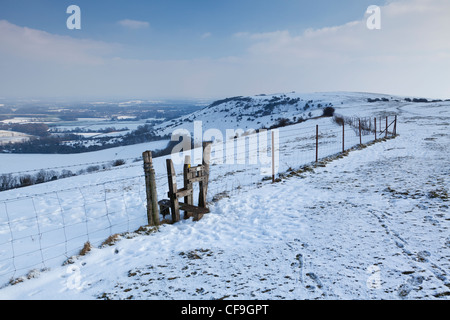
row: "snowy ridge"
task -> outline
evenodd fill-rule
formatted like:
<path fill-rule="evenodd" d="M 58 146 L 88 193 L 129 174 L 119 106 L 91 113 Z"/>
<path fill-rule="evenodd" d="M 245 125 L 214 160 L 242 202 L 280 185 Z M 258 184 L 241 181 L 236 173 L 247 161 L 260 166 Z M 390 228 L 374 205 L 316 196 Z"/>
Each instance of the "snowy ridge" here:
<path fill-rule="evenodd" d="M 280 118 L 289 119 L 292 123 L 296 123 L 302 120 L 322 115 L 323 109 L 329 106 L 333 106 L 333 99 L 324 94 L 310 95 L 305 95 L 293 93 L 286 94 L 261 95 L 242 97 L 244 96 L 235 97 L 219 100 L 200 110 L 193 113 L 168 122 L 163 123 L 158 127 L 162 135 L 166 134 L 180 128 L 191 130 L 193 121 L 202 121 L 205 130 L 212 128 L 225 132 L 226 129 L 238 128 L 246 130 L 273 126 Z"/>
<path fill-rule="evenodd" d="M 293 124 L 317 117 L 322 115 L 325 107 L 333 107 L 341 113 L 351 109 L 351 114 L 346 115 L 363 117 L 370 110 L 378 104 L 402 105 L 410 103 L 414 100 L 422 101 L 422 99 L 374 93 L 356 92 L 336 92 L 302 93 L 290 93 L 264 94 L 252 96 L 241 96 L 228 98 L 216 101 L 202 109 L 185 116 L 160 124 L 156 128 L 160 135 L 169 134 L 178 129 L 186 129 L 192 133 L 194 129 L 194 121 L 201 121 L 204 130 L 217 129 L 225 133 L 226 129 L 241 129 L 245 130 L 267 128 L 277 124 L 280 119 L 287 119 Z"/>

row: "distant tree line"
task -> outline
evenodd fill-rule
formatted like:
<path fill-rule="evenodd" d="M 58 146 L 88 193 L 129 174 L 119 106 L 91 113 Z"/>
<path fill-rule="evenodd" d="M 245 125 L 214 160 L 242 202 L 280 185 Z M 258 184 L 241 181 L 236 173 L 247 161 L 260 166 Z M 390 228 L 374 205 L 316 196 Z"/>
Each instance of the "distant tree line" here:
<path fill-rule="evenodd" d="M 53 133 L 93 133 L 106 134 L 114 132 L 121 132 L 130 130 L 127 127 L 123 128 L 117 129 L 114 127 L 109 127 L 98 129 L 90 129 L 84 128 L 76 127 L 72 129 L 67 129 L 63 130 L 57 129 L 50 131 Z"/>
<path fill-rule="evenodd" d="M 85 168 L 74 171 L 65 169 L 61 171 L 51 170 L 53 169 L 45 170 L 43 169 L 34 174 L 25 173 L 16 175 L 11 173 L 0 174 L 0 192 L 8 190 L 15 189 L 62 179 L 80 175 L 94 173 L 101 170 L 106 170 L 126 164 L 126 161 L 122 159 L 118 159 L 107 163 L 95 165 L 91 165 Z M 179 143 L 178 141 L 170 141 L 166 148 L 152 152 L 153 158 L 157 158 L 171 154 L 173 147 Z M 134 160 L 136 162 L 141 160 L 139 157 Z"/>
<path fill-rule="evenodd" d="M 0 146 L 0 152 L 8 153 L 29 154 L 72 154 L 96 151 L 117 147 L 162 140 L 170 139 L 170 135 L 160 136 L 153 131 L 151 125 L 147 125 L 140 126 L 135 130 L 120 137 L 99 137 L 94 140 L 85 138 L 75 134 L 53 135 L 45 136 L 37 138 L 31 138 L 30 140 L 18 143 L 9 143 Z M 93 141 L 98 142 L 95 144 L 85 145 L 85 141 Z"/>
<path fill-rule="evenodd" d="M 298 117 L 294 117 L 293 120 L 286 118 L 280 118 L 272 125 L 269 128 L 263 127 L 263 129 L 273 129 L 287 126 L 307 121 L 309 119 L 305 119 L 302 117 L 296 118 Z M 335 112 L 334 108 L 330 106 L 329 106 L 325 108 L 324 107 L 323 112 L 321 117 L 333 117 Z M 310 116 L 311 118 L 311 114 L 310 112 Z"/>
<path fill-rule="evenodd" d="M 0 130 L 11 131 L 13 131 L 23 133 L 40 137 L 45 137 L 49 136 L 49 128 L 46 124 L 42 123 L 29 123 L 21 124 L 15 123 L 1 124 L 0 122 Z"/>
<path fill-rule="evenodd" d="M 409 98 L 405 98 L 404 101 L 408 102 L 421 103 L 431 103 L 442 102 L 445 100 L 439 99 L 429 100 L 425 98 L 412 98 L 414 99 Z M 382 98 L 369 98 L 368 97 L 367 102 L 371 103 L 378 102 L 387 102 L 392 101 L 389 99 L 384 97 Z M 399 100 L 391 98 L 392 100 L 396 102 L 400 102 Z M 450 101 L 450 99 L 448 99 L 444 101 Z"/>
<path fill-rule="evenodd" d="M 124 159 L 118 159 L 105 164 L 97 165 L 92 165 L 84 169 L 81 169 L 75 172 L 65 169 L 60 172 L 53 170 L 45 170 L 43 169 L 34 174 L 22 174 L 18 175 L 8 174 L 0 174 L 0 192 L 12 189 L 20 188 L 43 183 L 56 180 L 75 176 L 80 175 L 87 173 L 92 173 L 100 170 L 104 170 L 123 165 L 126 163 Z"/>

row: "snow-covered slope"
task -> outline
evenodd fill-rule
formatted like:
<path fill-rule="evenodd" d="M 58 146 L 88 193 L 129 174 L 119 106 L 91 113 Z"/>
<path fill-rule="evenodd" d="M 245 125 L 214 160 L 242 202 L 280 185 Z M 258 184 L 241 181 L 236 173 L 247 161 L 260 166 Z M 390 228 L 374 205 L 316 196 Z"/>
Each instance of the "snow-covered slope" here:
<path fill-rule="evenodd" d="M 188 220 L 172 225 L 164 225 L 156 233 L 136 235 L 129 239 L 122 238 L 113 246 L 99 249 L 98 245 L 86 256 L 75 259 L 73 264 L 62 266 L 58 259 L 40 263 L 46 251 L 31 255 L 37 260 L 35 270 L 47 267 L 47 271 L 29 273 L 32 279 L 0 289 L 1 299 L 275 299 L 448 299 L 450 264 L 449 204 L 450 172 L 450 106 L 450 102 L 412 103 L 396 97 L 385 96 L 389 101 L 368 102 L 367 98 L 379 98 L 383 95 L 351 93 L 313 94 L 304 99 L 333 104 L 339 114 L 376 117 L 397 114 L 399 137 L 352 152 L 346 157 L 316 168 L 311 172 L 293 172 L 279 183 L 273 184 L 263 180 L 258 167 L 234 164 L 211 165 L 210 204 L 211 212 L 199 222 Z M 63 233 L 51 233 L 65 216 L 67 223 L 79 224 L 80 234 L 66 234 L 66 238 L 74 238 L 98 227 L 100 231 L 89 238 L 95 245 L 111 232 L 120 232 L 119 224 L 127 230 L 134 230 L 145 222 L 145 192 L 143 188 L 142 167 L 137 163 L 114 171 L 97 173 L 0 193 L 0 203 L 6 204 L 12 224 L 0 223 L 2 254 L 11 249 L 10 230 L 17 228 L 17 240 L 46 247 L 50 237 L 30 239 L 27 228 L 36 228 L 36 219 L 43 234 L 64 237 Z M 309 144 L 316 124 L 334 131 L 330 119 L 320 118 L 280 129 L 280 173 L 301 163 L 303 155 L 313 162 Z M 155 160 L 159 197 L 166 197 L 165 157 Z M 335 141 L 331 133 L 323 145 L 334 149 Z M 89 199 L 87 208 L 78 208 L 84 197 Z M 77 248 L 75 242 L 67 242 L 73 251 Z M 81 236 L 78 251 L 87 238 Z M 6 199 L 25 197 L 13 203 Z M 17 256 L 26 256 L 27 251 L 16 252 Z M 0 272 L 8 272 L 8 266 L 3 265 Z M 0 209 L 3 218 L 6 214 L 3 205 Z M 64 242 L 58 248 L 65 254 Z M 232 122 L 245 129 L 243 122 Z M 76 192 L 62 190 L 75 188 Z"/>
<path fill-rule="evenodd" d="M 161 124 L 158 128 L 165 134 L 169 134 L 175 130 L 181 128 L 193 131 L 193 121 L 202 121 L 203 128 L 206 130 L 211 128 L 218 129 L 224 132 L 228 129 L 238 128 L 246 130 L 251 129 L 259 129 L 263 127 L 270 127 L 282 118 L 289 119 L 292 123 L 296 123 L 301 119 L 306 119 L 321 115 L 324 108 L 333 105 L 334 99 L 326 94 L 306 94 L 288 93 L 286 94 L 260 95 L 256 96 L 238 97 L 234 97 L 216 101 L 203 109 L 188 115 Z"/>
<path fill-rule="evenodd" d="M 86 153 L 72 154 L 35 154 L 31 155 L 23 154 L 8 154 L 0 153 L 0 164 L 1 162 L 0 174 L 18 172 L 34 172 L 41 169 L 52 168 L 64 168 L 73 170 L 86 168 L 86 163 L 103 162 L 108 162 L 121 159 L 141 158 L 143 151 L 150 150 L 160 150 L 165 148 L 169 141 L 165 140 L 152 142 L 108 149 Z"/>
<path fill-rule="evenodd" d="M 404 99 L 411 100 L 418 98 L 393 96 L 385 94 L 358 92 L 332 92 L 310 93 L 292 93 L 264 94 L 253 96 L 239 96 L 216 101 L 204 108 L 191 114 L 158 125 L 157 129 L 160 134 L 170 134 L 177 129 L 189 130 L 192 134 L 194 130 L 194 122 L 201 121 L 202 130 L 217 129 L 224 133 L 228 129 L 243 129 L 244 131 L 252 129 L 269 128 L 278 123 L 280 119 L 287 119 L 292 124 L 320 116 L 326 107 L 333 107 L 341 114 L 350 112 L 352 115 L 361 116 L 380 104 L 394 106 L 410 103 Z"/>

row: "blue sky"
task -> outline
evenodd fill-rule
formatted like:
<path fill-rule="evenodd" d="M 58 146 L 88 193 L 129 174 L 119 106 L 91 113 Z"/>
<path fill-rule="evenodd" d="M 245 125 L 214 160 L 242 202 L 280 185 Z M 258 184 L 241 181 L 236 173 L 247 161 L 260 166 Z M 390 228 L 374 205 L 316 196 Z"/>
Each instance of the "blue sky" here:
<path fill-rule="evenodd" d="M 236 54 L 245 49 L 245 45 L 236 40 L 233 35 L 240 32 L 261 33 L 277 30 L 289 30 L 294 34 L 303 32 L 306 28 L 318 28 L 337 25 L 362 18 L 367 7 L 372 4 L 383 4 L 385 0 L 343 0 L 339 1 L 329 0 L 223 0 L 112 0 L 1 0 L 0 5 L 0 18 L 21 26 L 43 30 L 54 34 L 65 35 L 77 38 L 87 38 L 101 41 L 121 43 L 129 49 L 124 55 L 135 58 L 176 59 L 184 59 L 202 57 L 216 58 Z M 73 3 L 82 9 L 82 30 L 75 31 L 66 29 L 66 8 Z M 126 19 L 149 23 L 147 27 L 132 29 L 124 28 L 118 22 Z"/>
<path fill-rule="evenodd" d="M 277 92 L 358 91 L 429 97 L 449 97 L 450 44 L 447 33 L 450 28 L 450 1 L 446 0 L 277 0 L 163 0 L 157 1 L 125 0 L 0 0 L 0 97 L 81 97 L 186 98 L 221 98 L 229 96 Z M 81 8 L 81 30 L 66 29 L 67 7 L 74 4 Z M 366 25 L 368 5 L 379 5 L 381 10 L 381 30 L 369 30 Z"/>

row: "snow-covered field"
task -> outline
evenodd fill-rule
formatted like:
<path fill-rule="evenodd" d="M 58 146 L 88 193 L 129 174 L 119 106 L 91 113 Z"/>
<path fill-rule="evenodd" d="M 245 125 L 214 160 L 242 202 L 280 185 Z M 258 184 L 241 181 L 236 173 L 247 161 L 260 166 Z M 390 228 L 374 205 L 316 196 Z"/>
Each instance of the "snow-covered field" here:
<path fill-rule="evenodd" d="M 4 144 L 22 142 L 27 141 L 29 140 L 31 136 L 23 133 L 10 131 L 0 130 L 0 145 Z"/>
<path fill-rule="evenodd" d="M 163 140 L 123 147 L 112 148 L 88 153 L 74 154 L 34 154 L 30 155 L 12 154 L 8 154 L 0 153 L 0 174 L 6 173 L 23 172 L 34 172 L 42 169 L 53 168 L 64 168 L 76 171 L 76 169 L 85 169 L 89 163 L 104 162 L 108 162 L 121 159 L 130 159 L 142 157 L 142 151 L 163 149 L 168 145 L 168 140 Z"/>
<path fill-rule="evenodd" d="M 319 152 L 321 157 L 341 151 L 339 128 L 324 118 L 280 129 L 279 173 L 291 169 L 280 182 L 272 184 L 261 175 L 261 167 L 248 164 L 212 164 L 209 196 L 211 213 L 198 222 L 188 220 L 172 225 L 162 225 L 157 232 L 123 237 L 114 246 L 98 247 L 109 234 L 135 230 L 145 223 L 145 193 L 140 162 L 115 170 L 76 177 L 1 193 L 0 254 L 5 262 L 11 252 L 11 233 L 18 245 L 14 255 L 19 256 L 13 266 L 2 263 L 0 273 L 18 278 L 30 270 L 20 270 L 24 259 L 34 265 L 28 279 L 18 284 L 0 289 L 0 299 L 302 299 L 449 299 L 450 245 L 448 194 L 450 182 L 450 103 L 367 102 L 361 94 L 335 94 L 327 94 L 328 101 L 332 95 L 337 112 L 350 116 L 370 117 L 399 114 L 398 137 L 350 152 L 347 156 L 305 172 L 295 171 L 301 165 L 314 161 L 314 136 L 316 123 L 323 129 Z M 164 157 L 154 160 L 160 200 L 167 191 Z M 87 239 L 95 245 L 91 252 L 62 267 L 62 262 L 80 250 Z M 348 131 L 346 147 L 358 144 L 360 139 Z M 28 254 L 33 245 L 38 250 Z M 74 226 L 62 229 L 62 225 Z"/>

